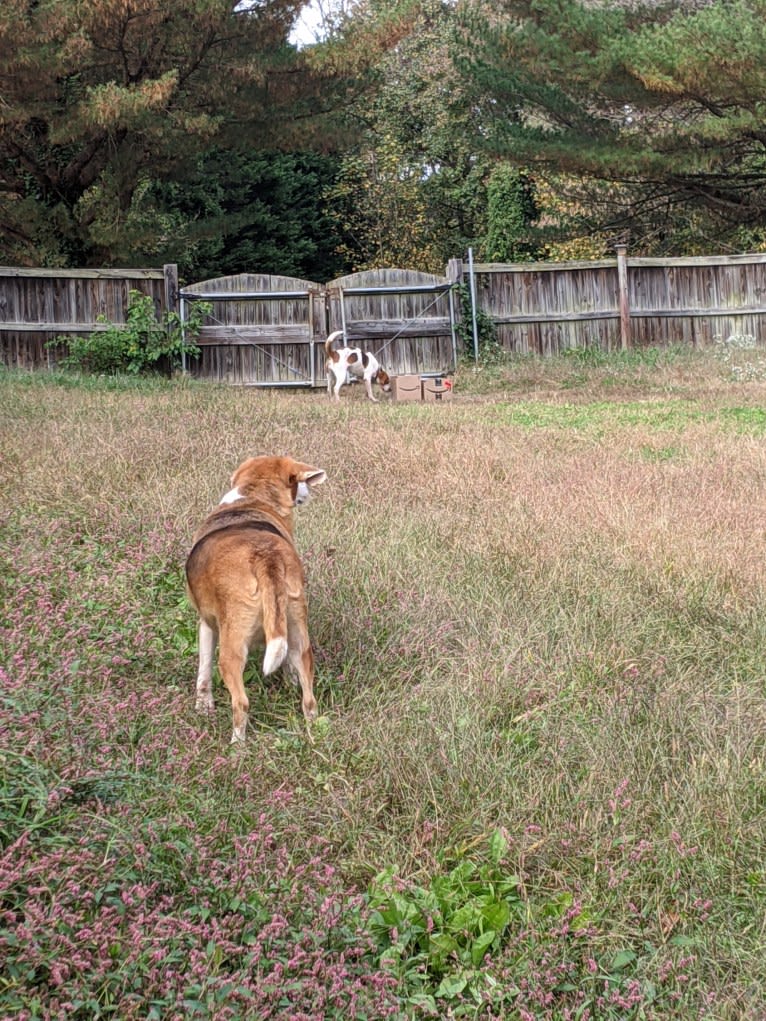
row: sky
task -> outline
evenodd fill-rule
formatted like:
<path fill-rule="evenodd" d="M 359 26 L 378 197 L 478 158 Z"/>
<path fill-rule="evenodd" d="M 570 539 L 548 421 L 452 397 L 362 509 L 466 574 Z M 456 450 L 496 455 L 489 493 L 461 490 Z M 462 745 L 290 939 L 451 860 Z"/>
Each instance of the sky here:
<path fill-rule="evenodd" d="M 305 5 L 289 37 L 289 41 L 298 46 L 311 44 L 316 42 L 321 29 L 321 13 L 318 3 L 314 1 Z"/>

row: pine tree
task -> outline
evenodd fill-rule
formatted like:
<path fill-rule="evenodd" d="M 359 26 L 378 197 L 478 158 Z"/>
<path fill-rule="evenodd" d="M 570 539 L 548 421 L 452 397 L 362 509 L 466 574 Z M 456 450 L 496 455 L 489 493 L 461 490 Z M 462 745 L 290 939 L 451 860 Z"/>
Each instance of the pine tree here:
<path fill-rule="evenodd" d="M 318 72 L 286 41 L 302 0 L 268 0 L 251 4 L 220 0 L 4 0 L 0 10 L 0 258 L 9 263 L 95 265 L 130 259 L 132 253 L 161 248 L 178 224 L 172 214 L 156 211 L 152 181 L 183 177 L 210 145 L 274 147 L 298 138 L 310 145 L 309 118 L 329 103 L 338 71 Z"/>
<path fill-rule="evenodd" d="M 342 275 L 348 268 L 337 251 L 338 239 L 326 197 L 336 180 L 338 159 L 314 152 L 290 153 L 213 149 L 201 157 L 194 172 L 181 181 L 155 185 L 153 201 L 176 226 L 167 248 L 158 252 L 161 261 L 176 261 L 182 278 L 196 280 L 249 271 L 286 275 L 323 283 Z"/>
<path fill-rule="evenodd" d="M 763 245 L 766 241 L 766 0 L 688 0 L 680 3 L 632 2 L 595 3 L 588 0 L 492 0 L 466 29 L 474 49 L 470 70 L 494 99 L 481 124 L 481 135 L 493 152 L 540 177 L 563 176 L 570 188 L 577 183 L 581 216 L 574 230 L 607 230 L 615 240 L 628 240 L 636 251 L 689 251 L 727 244 L 735 248 Z"/>

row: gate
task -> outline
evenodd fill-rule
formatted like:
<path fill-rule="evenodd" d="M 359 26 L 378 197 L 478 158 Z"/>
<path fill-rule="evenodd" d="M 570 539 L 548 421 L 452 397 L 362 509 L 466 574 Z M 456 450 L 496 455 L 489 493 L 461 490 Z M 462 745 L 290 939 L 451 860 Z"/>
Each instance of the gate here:
<path fill-rule="evenodd" d="M 179 311 L 182 322 L 186 320 L 188 304 L 194 300 L 212 303 L 212 311 L 196 340 L 201 356 L 189 367 L 193 375 L 210 380 L 243 385 L 270 386 L 316 386 L 316 344 L 322 346 L 326 335 L 323 293 L 319 285 L 295 278 L 254 274 L 241 274 L 191 285 L 179 291 Z"/>
<path fill-rule="evenodd" d="M 373 352 L 391 375 L 413 372 L 442 374 L 455 366 L 457 354 L 456 317 L 452 282 L 443 277 L 396 268 L 354 274 L 323 285 L 290 277 L 244 274 L 210 280 L 185 287 L 178 292 L 181 321 L 186 321 L 190 302 L 205 301 L 214 306 L 196 341 L 201 355 L 186 367 L 199 378 L 235 384 L 267 387 L 326 386 L 324 340 L 333 330 L 343 329 L 347 342 Z"/>
<path fill-rule="evenodd" d="M 327 285 L 328 307 L 328 331 L 342 329 L 348 343 L 357 345 L 372 352 L 390 374 L 421 373 L 443 373 L 455 367 L 457 356 L 456 317 L 453 282 L 444 277 L 409 270 L 386 269 L 362 272 L 339 279 Z"/>

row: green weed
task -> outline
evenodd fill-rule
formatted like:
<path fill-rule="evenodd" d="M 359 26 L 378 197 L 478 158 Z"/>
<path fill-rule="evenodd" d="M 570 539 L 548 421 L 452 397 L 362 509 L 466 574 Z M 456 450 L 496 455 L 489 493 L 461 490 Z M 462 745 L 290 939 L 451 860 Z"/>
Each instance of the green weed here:
<path fill-rule="evenodd" d="M 465 856 L 446 871 L 432 877 L 427 887 L 401 881 L 392 867 L 379 874 L 371 884 L 369 898 L 371 913 L 368 925 L 377 942 L 381 960 L 409 990 L 409 1003 L 422 1007 L 429 1006 L 432 1012 L 449 1010 L 466 999 L 480 1005 L 496 983 L 484 970 L 485 957 L 500 950 L 511 920 L 522 915 L 518 879 L 502 867 L 508 843 L 498 829 L 488 842 L 488 861 L 478 864 Z"/>

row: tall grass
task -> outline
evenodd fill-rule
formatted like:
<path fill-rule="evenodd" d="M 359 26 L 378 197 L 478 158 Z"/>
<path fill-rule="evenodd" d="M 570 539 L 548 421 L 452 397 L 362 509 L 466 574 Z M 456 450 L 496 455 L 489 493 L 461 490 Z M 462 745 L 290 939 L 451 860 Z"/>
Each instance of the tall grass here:
<path fill-rule="evenodd" d="M 495 372 L 492 383 L 465 368 L 452 406 L 370 404 L 352 387 L 336 407 L 320 394 L 249 391 L 176 383 L 125 385 L 10 375 L 1 378 L 1 433 L 0 888 L 0 1015 L 23 1018 L 267 1018 L 497 1017 L 527 1019 L 762 1019 L 766 1002 L 764 830 L 766 749 L 765 386 L 731 381 L 714 359 L 668 352 L 640 358 L 527 360 Z M 255 656 L 248 672 L 252 724 L 243 754 L 229 754 L 230 708 L 220 683 L 213 720 L 194 715 L 195 620 L 183 593 L 183 563 L 193 529 L 225 490 L 239 460 L 264 452 L 287 453 L 326 469 L 330 480 L 296 522 L 308 576 L 321 719 L 306 732 L 296 690 L 282 678 L 262 680 Z"/>

